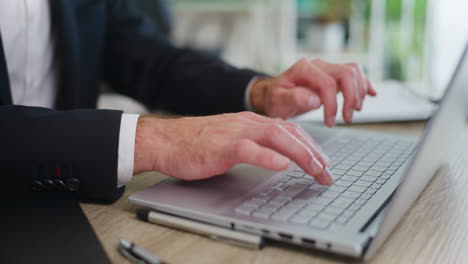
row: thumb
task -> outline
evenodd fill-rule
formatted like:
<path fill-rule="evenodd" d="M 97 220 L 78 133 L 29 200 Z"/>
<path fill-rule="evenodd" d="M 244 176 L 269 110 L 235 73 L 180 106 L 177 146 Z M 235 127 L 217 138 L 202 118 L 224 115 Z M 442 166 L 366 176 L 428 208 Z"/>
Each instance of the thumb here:
<path fill-rule="evenodd" d="M 279 88 L 277 92 L 277 100 L 275 100 L 275 104 L 271 106 L 271 116 L 273 117 L 290 118 L 304 113 L 318 108 L 321 106 L 321 101 L 319 95 L 313 91 L 303 87 L 296 87 L 288 89 L 283 88 Z"/>

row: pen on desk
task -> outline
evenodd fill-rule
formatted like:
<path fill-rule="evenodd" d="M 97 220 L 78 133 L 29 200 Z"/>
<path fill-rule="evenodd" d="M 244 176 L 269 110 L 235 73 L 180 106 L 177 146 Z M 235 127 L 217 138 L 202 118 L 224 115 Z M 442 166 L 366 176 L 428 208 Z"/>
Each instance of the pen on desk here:
<path fill-rule="evenodd" d="M 174 228 L 191 232 L 210 237 L 212 239 L 240 246 L 257 249 L 262 248 L 264 244 L 263 238 L 260 236 L 232 230 L 225 228 L 203 223 L 198 221 L 190 220 L 170 215 L 149 210 L 139 210 L 137 213 L 138 218 L 141 220 Z"/>
<path fill-rule="evenodd" d="M 126 240 L 121 239 L 119 245 L 119 251 L 131 262 L 135 264 L 160 264 L 162 263 L 158 257 L 152 254 L 146 250 L 142 248 L 137 246 L 130 242 Z"/>

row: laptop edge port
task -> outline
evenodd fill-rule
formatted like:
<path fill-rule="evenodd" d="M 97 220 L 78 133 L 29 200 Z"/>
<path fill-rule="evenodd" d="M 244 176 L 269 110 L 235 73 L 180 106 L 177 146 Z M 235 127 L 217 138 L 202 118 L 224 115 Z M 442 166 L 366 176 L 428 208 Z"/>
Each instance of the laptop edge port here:
<path fill-rule="evenodd" d="M 281 237 L 280 238 L 288 240 L 292 240 L 293 238 L 293 236 L 289 234 L 283 233 L 279 233 L 277 234 Z"/>
<path fill-rule="evenodd" d="M 302 238 L 302 241 L 304 245 L 309 246 L 315 247 L 316 242 L 314 242 L 316 241 L 312 239 Z"/>

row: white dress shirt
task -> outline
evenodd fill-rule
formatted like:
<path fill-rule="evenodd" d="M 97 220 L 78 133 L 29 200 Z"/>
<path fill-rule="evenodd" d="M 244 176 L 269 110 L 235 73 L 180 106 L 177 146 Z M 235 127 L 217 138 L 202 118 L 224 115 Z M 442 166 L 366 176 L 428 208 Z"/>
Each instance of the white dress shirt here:
<path fill-rule="evenodd" d="M 37 0 L 0 0 L 0 27 L 10 82 L 12 99 L 14 105 L 35 106 L 53 108 L 57 92 L 57 68 L 59 67 L 54 48 L 49 1 Z M 131 178 L 133 174 L 135 139 L 137 120 L 140 115 L 124 114 L 122 116 L 119 134 L 118 161 L 118 187 L 125 185 Z M 245 97 L 245 107 L 250 110 L 249 92 L 255 77 L 247 86 Z"/>

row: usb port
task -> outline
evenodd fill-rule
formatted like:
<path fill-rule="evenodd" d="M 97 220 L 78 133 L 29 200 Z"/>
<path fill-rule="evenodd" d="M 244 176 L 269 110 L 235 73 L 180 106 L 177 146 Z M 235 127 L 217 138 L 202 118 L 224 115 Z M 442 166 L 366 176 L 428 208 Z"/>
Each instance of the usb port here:
<path fill-rule="evenodd" d="M 293 238 L 293 236 L 289 234 L 283 233 L 278 233 L 279 236 L 283 239 L 292 240 Z"/>
<path fill-rule="evenodd" d="M 311 246 L 315 246 L 315 242 L 316 244 L 315 240 L 312 239 L 302 238 L 302 242 L 306 245 Z"/>

